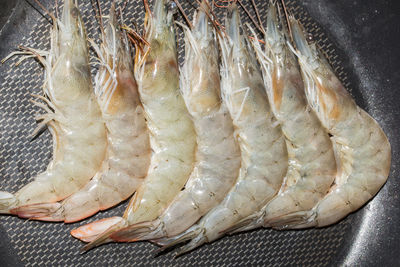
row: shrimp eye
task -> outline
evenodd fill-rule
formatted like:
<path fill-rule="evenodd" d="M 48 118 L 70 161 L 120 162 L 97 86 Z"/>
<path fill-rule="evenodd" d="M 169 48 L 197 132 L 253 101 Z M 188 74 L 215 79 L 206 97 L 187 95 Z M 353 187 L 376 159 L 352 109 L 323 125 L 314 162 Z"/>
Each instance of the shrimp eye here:
<path fill-rule="evenodd" d="M 174 1 L 170 1 L 168 4 L 168 10 L 173 13 L 175 13 L 177 10 L 177 6 L 175 2 Z"/>
<path fill-rule="evenodd" d="M 280 32 L 282 29 L 282 24 L 280 23 L 277 24 L 277 28 Z"/>
<path fill-rule="evenodd" d="M 79 10 L 75 7 L 73 7 L 71 11 L 71 15 L 74 19 L 78 17 L 79 13 Z"/>

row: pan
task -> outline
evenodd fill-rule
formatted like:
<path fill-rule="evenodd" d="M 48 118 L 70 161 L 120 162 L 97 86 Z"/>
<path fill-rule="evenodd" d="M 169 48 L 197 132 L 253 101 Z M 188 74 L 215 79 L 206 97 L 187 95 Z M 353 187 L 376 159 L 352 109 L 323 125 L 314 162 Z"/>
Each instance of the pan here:
<path fill-rule="evenodd" d="M 109 211 L 100 213 L 83 222 L 68 225 L 30 221 L 8 216 L 0 216 L 0 266 L 58 266 L 84 265 L 88 266 L 163 265 L 186 266 L 220 265 L 305 266 L 375 266 L 379 264 L 386 266 L 399 265 L 400 241 L 400 215 L 399 148 L 398 131 L 400 124 L 400 55 L 398 45 L 400 38 L 400 14 L 396 13 L 399 7 L 397 1 L 384 0 L 380 1 L 366 0 L 286 0 L 287 6 L 312 34 L 327 55 L 337 74 L 354 97 L 357 103 L 377 120 L 387 135 L 392 146 L 392 161 L 391 172 L 387 182 L 375 198 L 358 211 L 337 224 L 329 227 L 296 231 L 281 231 L 262 229 L 227 237 L 175 259 L 169 253 L 154 257 L 155 246 L 146 242 L 131 244 L 107 244 L 80 256 L 79 249 L 83 244 L 69 236 L 70 230 L 90 221 L 122 213 L 126 202 Z M 45 169 L 51 157 L 51 139 L 49 133 L 45 132 L 35 140 L 30 140 L 29 134 L 35 127 L 34 115 L 40 111 L 30 103 L 30 93 L 39 93 L 43 75 L 41 67 L 33 60 L 28 60 L 18 67 L 14 66 L 15 60 L 0 66 L 0 190 L 15 191 L 28 181 L 35 174 Z M 36 6 L 28 1 L 0 0 L 0 58 L 3 58 L 20 44 L 44 49 L 49 47 L 49 30 L 51 26 L 48 20 Z M 95 19 L 91 1 L 80 1 L 80 7 L 89 35 L 94 39 L 98 34 L 98 25 Z M 127 18 L 141 24 L 144 16 L 144 9 L 141 0 L 133 0 L 128 3 L 125 13 Z M 194 10 L 194 1 L 181 0 L 186 13 L 191 15 Z M 258 0 L 257 4 L 261 13 L 265 15 L 268 1 Z M 182 32 L 178 30 L 178 43 L 180 60 L 183 54 Z M 54 1 L 42 0 L 43 4 L 52 10 Z M 104 1 L 100 3 L 106 10 L 111 1 Z M 251 10 L 250 1 L 242 0 L 244 4 Z"/>

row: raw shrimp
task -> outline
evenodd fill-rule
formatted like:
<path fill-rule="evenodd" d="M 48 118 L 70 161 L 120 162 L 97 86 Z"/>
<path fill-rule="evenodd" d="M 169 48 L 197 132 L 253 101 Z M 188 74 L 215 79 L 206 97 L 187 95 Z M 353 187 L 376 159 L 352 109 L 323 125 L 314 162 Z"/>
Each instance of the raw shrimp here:
<path fill-rule="evenodd" d="M 170 9 L 167 9 L 167 4 L 173 3 L 167 0 L 156 0 L 153 14 L 150 13 L 147 1 L 145 4 L 147 12 L 145 26 L 145 38 L 151 46 L 145 45 L 142 51 L 138 48 L 139 55 L 136 61 L 135 74 L 149 129 L 151 145 L 153 152 L 149 172 L 144 182 L 132 198 L 125 212 L 123 217 L 114 217 L 96 222 L 71 231 L 72 236 L 88 241 L 96 240 L 88 246 L 92 247 L 108 241 L 108 235 L 116 229 L 136 223 L 156 219 L 180 191 L 192 172 L 195 159 L 196 147 L 196 136 L 195 129 L 179 89 L 179 76 L 173 19 L 173 6 L 169 5 Z"/>
<path fill-rule="evenodd" d="M 281 124 L 287 143 L 289 159 L 289 166 L 283 187 L 278 195 L 267 204 L 260 213 L 253 215 L 239 223 L 238 226 L 244 225 L 246 230 L 252 229 L 262 226 L 287 227 L 287 220 L 291 221 L 300 212 L 311 210 L 328 192 L 335 178 L 337 170 L 333 146 L 327 131 L 323 127 L 313 110 L 309 107 L 305 96 L 303 83 L 297 59 L 287 46 L 286 41 L 287 32 L 284 27 L 281 28 L 277 25 L 285 25 L 278 20 L 277 7 L 271 1 L 267 18 L 267 28 L 265 36 L 266 45 L 264 54 L 257 40 L 253 41 L 263 72 L 269 99 L 274 115 Z"/>
<path fill-rule="evenodd" d="M 140 102 L 136 83 L 133 73 L 132 57 L 127 38 L 120 31 L 116 17 L 114 4 L 112 4 L 109 20 L 102 36 L 103 40 L 100 49 L 96 44 L 92 44 L 99 56 L 101 65 L 96 77 L 95 91 L 107 129 L 108 144 L 106 157 L 100 170 L 86 186 L 60 203 L 37 204 L 17 209 L 17 216 L 40 220 L 74 222 L 92 215 L 99 211 L 112 207 L 132 195 L 141 184 L 147 173 L 151 154 L 148 129 L 145 121 L 143 108 Z"/>
<path fill-rule="evenodd" d="M 387 137 L 374 119 L 358 106 L 336 76 L 329 64 L 317 47 L 315 43 L 308 44 L 303 30 L 298 21 L 290 16 L 289 21 L 291 26 L 293 39 L 297 49 L 296 53 L 299 59 L 305 85 L 306 96 L 310 105 L 316 113 L 322 124 L 332 136 L 340 172 L 336 179 L 335 184 L 327 195 L 310 211 L 301 211 L 288 222 L 291 228 L 320 227 L 332 224 L 337 222 L 362 206 L 376 194 L 386 181 L 389 173 L 391 160 L 391 149 Z"/>
<path fill-rule="evenodd" d="M 238 176 L 240 165 L 240 150 L 234 135 L 234 129 L 231 118 L 225 104 L 221 103 L 219 70 L 218 49 L 212 26 L 205 12 L 209 12 L 208 3 L 203 0 L 199 13 L 195 16 L 193 31 L 184 25 L 186 47 L 185 62 L 181 71 L 181 87 L 185 102 L 193 119 L 197 135 L 198 150 L 196 156 L 196 165 L 185 187 L 157 220 L 132 225 L 113 234 L 120 237 L 114 241 L 134 241 L 167 237 L 171 237 L 182 232 L 192 225 L 212 208 L 223 200 L 228 191 L 232 188 Z"/>
<path fill-rule="evenodd" d="M 242 163 L 238 180 L 236 184 L 222 202 L 201 219 L 198 224 L 193 226 L 181 235 L 170 239 L 165 245 L 170 246 L 191 238 L 191 242 L 179 251 L 183 253 L 189 251 L 206 242 L 211 242 L 222 236 L 224 231 L 236 223 L 241 219 L 259 211 L 268 201 L 278 193 L 287 170 L 288 162 L 287 149 L 281 128 L 271 113 L 259 67 L 249 45 L 240 31 L 240 20 L 237 7 L 234 3 L 228 10 L 227 28 L 228 37 L 221 39 L 222 57 L 223 64 L 221 72 L 222 80 L 222 91 L 237 130 L 241 152 Z"/>
<path fill-rule="evenodd" d="M 43 107 L 47 113 L 36 118 L 42 121 L 37 129 L 42 129 L 46 124 L 53 137 L 53 158 L 46 171 L 36 176 L 35 180 L 22 188 L 15 195 L 5 192 L 0 192 L 0 213 L 13 213 L 13 209 L 21 206 L 42 203 L 50 203 L 59 201 L 80 190 L 97 173 L 100 168 L 105 156 L 107 141 L 105 126 L 92 87 L 85 30 L 77 5 L 77 1 L 65 0 L 61 21 L 53 17 L 53 28 L 51 32 L 51 50 L 47 53 L 32 49 L 28 50 L 35 54 L 46 69 L 46 81 L 44 85 L 44 91 L 45 97 L 39 96 L 46 104 L 36 102 L 39 106 Z"/>

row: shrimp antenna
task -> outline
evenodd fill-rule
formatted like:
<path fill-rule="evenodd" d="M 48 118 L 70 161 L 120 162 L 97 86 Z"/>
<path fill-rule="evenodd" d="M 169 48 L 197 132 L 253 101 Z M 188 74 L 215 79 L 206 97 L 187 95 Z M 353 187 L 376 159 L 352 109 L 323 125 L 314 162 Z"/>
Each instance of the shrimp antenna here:
<path fill-rule="evenodd" d="M 39 0 L 34 0 L 41 9 L 47 14 L 51 17 L 54 22 L 57 21 L 57 20 L 53 13 L 49 11 L 49 10 L 45 8 L 43 4 L 41 4 Z"/>
<path fill-rule="evenodd" d="M 34 49 L 20 45 L 19 44 L 18 48 L 23 51 L 25 51 L 34 55 L 45 68 L 46 66 L 46 62 L 45 58 L 41 55 Z"/>
<path fill-rule="evenodd" d="M 217 32 L 222 38 L 222 33 L 226 36 L 227 34 L 225 30 L 225 28 L 222 24 L 218 19 L 214 11 L 211 9 L 210 11 L 213 17 L 211 19 L 212 22 L 217 31 Z"/>
<path fill-rule="evenodd" d="M 148 1 L 149 0 L 143 0 L 145 8 L 145 11 L 148 12 L 149 12 L 150 16 L 152 14 Z"/>
<path fill-rule="evenodd" d="M 190 29 L 193 29 L 193 26 L 185 13 L 181 5 L 178 0 L 173 0 L 177 6 L 179 10 L 183 16 L 188 25 Z"/>
<path fill-rule="evenodd" d="M 126 9 L 128 2 L 128 0 L 125 0 L 121 8 L 120 6 L 117 10 L 117 17 L 121 16 L 122 12 Z"/>
<path fill-rule="evenodd" d="M 126 33 L 125 35 L 134 46 L 136 51 L 135 52 L 135 62 L 141 62 L 139 63 L 141 66 L 144 59 L 140 60 L 140 54 L 144 52 L 143 45 L 144 44 L 148 46 L 150 49 L 150 44 L 138 33 L 137 33 L 135 29 L 131 28 L 124 24 L 125 25 L 121 25 L 121 29 L 125 31 Z M 149 48 L 144 54 L 144 58 L 148 56 L 147 55 L 150 50 Z M 137 68 L 137 64 L 135 64 L 134 65 L 134 69 L 136 73 Z"/>
<path fill-rule="evenodd" d="M 293 43 L 293 38 L 292 34 L 291 27 L 289 20 L 289 16 L 287 8 L 285 2 L 285 0 L 281 0 L 281 3 L 285 14 L 287 26 L 288 26 L 289 35 Z"/>
<path fill-rule="evenodd" d="M 129 0 L 125 0 L 123 5 L 122 6 L 121 8 L 120 6 L 120 12 L 123 12 L 126 8 Z"/>
<path fill-rule="evenodd" d="M 136 70 L 138 65 L 142 65 L 149 52 L 151 48 L 149 42 L 133 29 L 125 25 L 124 25 L 120 27 L 127 32 L 127 35 L 128 39 L 132 42 L 136 49 L 135 58 L 135 62 L 139 62 L 140 63 L 134 65 L 135 72 Z M 143 44 L 148 46 L 150 48 L 146 51 L 145 51 L 144 55 L 141 60 L 140 58 L 140 54 L 144 52 L 143 45 Z"/>
<path fill-rule="evenodd" d="M 144 5 L 145 9 L 145 14 L 144 23 L 145 27 L 143 29 L 143 34 L 145 37 L 146 33 L 146 25 L 148 25 L 149 21 L 149 15 L 151 18 L 152 14 L 148 1 L 149 0 L 143 0 Z"/>
<path fill-rule="evenodd" d="M 101 6 L 99 0 L 96 0 L 98 10 L 99 14 L 99 16 L 100 28 L 103 35 L 105 34 L 104 31 L 103 16 Z M 112 2 L 115 3 L 115 1 Z"/>
<path fill-rule="evenodd" d="M 227 35 L 225 28 L 219 20 L 213 9 L 213 8 L 206 0 L 206 4 L 208 5 L 210 12 L 213 17 L 211 19 L 212 22 L 215 26 L 217 30 L 217 32 L 222 32 L 218 30 L 221 29 L 223 34 Z M 213 1 L 214 6 L 215 4 L 214 0 Z M 219 35 L 222 37 L 222 34 Z"/>
<path fill-rule="evenodd" d="M 56 16 L 58 19 L 59 16 L 59 14 L 58 11 L 59 13 L 58 8 L 58 0 L 55 0 L 55 10 Z"/>
<path fill-rule="evenodd" d="M 251 0 L 251 2 L 255 11 L 256 15 L 256 16 L 258 20 L 259 25 L 262 26 L 263 24 L 261 20 L 261 18 L 259 12 L 259 11 L 255 2 L 255 0 Z"/>
<path fill-rule="evenodd" d="M 227 3 L 237 2 L 237 0 L 217 0 L 218 2 Z M 216 0 L 213 0 L 213 5 L 214 5 L 219 8 L 228 8 L 229 6 L 218 5 L 215 1 Z"/>
<path fill-rule="evenodd" d="M 143 43 L 148 46 L 150 46 L 150 42 L 149 44 L 147 40 L 146 40 L 135 30 L 125 25 L 121 27 L 121 28 L 127 31 L 129 35 L 131 35 L 136 39 L 130 38 L 135 44 L 137 41 L 137 40 L 141 41 Z"/>
<path fill-rule="evenodd" d="M 243 9 L 248 16 L 249 16 L 253 23 L 260 31 L 261 32 L 264 34 L 265 34 L 265 32 L 261 25 L 262 24 L 257 23 L 257 22 L 244 5 L 241 0 L 237 0 L 237 1 Z"/>
<path fill-rule="evenodd" d="M 99 25 L 100 25 L 100 30 L 103 36 L 104 34 L 104 30 L 102 21 L 101 16 L 101 11 L 99 14 L 97 6 L 99 6 L 98 0 L 97 0 L 97 4 L 92 0 L 91 1 L 92 6 L 95 11 L 95 16 Z"/>
<path fill-rule="evenodd" d="M 99 0 L 96 0 L 97 6 L 99 13 L 99 18 L 101 27 L 103 28 L 103 27 L 104 23 L 103 25 L 102 11 L 101 6 Z"/>

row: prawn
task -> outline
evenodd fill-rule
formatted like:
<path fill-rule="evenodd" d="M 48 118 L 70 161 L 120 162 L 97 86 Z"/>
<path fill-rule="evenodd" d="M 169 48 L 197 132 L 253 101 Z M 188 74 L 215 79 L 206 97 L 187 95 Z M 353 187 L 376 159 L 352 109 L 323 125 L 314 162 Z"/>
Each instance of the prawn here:
<path fill-rule="evenodd" d="M 78 221 L 90 216 L 101 210 L 107 209 L 130 197 L 141 184 L 147 173 L 151 154 L 148 130 L 144 116 L 144 111 L 140 101 L 136 83 L 133 73 L 133 66 L 130 48 L 126 36 L 123 36 L 119 28 L 115 12 L 115 4 L 112 3 L 109 19 L 105 29 L 102 33 L 102 44 L 99 48 L 95 43 L 91 44 L 97 52 L 101 64 L 95 79 L 95 93 L 106 125 L 108 144 L 106 156 L 101 169 L 86 186 L 63 201 L 52 203 L 31 205 L 27 207 L 22 207 L 17 209 L 18 216 L 32 219 L 48 221 L 64 221 L 68 223 Z"/>
<path fill-rule="evenodd" d="M 273 197 L 278 193 L 287 170 L 288 164 L 287 150 L 284 137 L 280 126 L 277 122 L 270 109 L 261 74 L 249 43 L 240 32 L 240 23 L 239 12 L 235 3 L 228 8 L 226 27 L 228 37 L 219 38 L 222 52 L 222 67 L 221 71 L 222 83 L 222 92 L 237 131 L 241 154 L 241 166 L 238 181 L 221 203 L 204 216 L 199 222 L 180 235 L 163 242 L 163 249 L 189 239 L 192 240 L 180 250 L 180 254 L 187 252 L 207 242 L 211 242 L 223 236 L 223 232 L 242 219 L 258 211 Z"/>
<path fill-rule="evenodd" d="M 311 210 L 328 192 L 335 178 L 337 170 L 333 146 L 327 131 L 321 124 L 315 113 L 308 105 L 305 95 L 303 82 L 297 59 L 286 44 L 287 33 L 285 28 L 280 26 L 285 24 L 278 21 L 277 4 L 270 2 L 267 19 L 267 27 L 265 37 L 265 54 L 257 41 L 251 41 L 256 49 L 258 58 L 262 68 L 268 96 L 274 115 L 281 124 L 287 143 L 289 159 L 289 166 L 285 181 L 279 194 L 268 203 L 259 213 L 252 215 L 248 218 L 241 221 L 237 226 L 242 227 L 234 231 L 249 230 L 260 226 L 269 227 L 287 227 L 287 221 L 291 221 L 301 212 Z M 251 29 L 254 35 L 256 33 Z"/>
<path fill-rule="evenodd" d="M 185 45 L 186 49 L 184 65 L 181 70 L 181 88 L 186 105 L 193 119 L 196 131 L 198 144 L 195 167 L 185 187 L 157 220 L 132 225 L 115 233 L 110 237 L 115 241 L 124 242 L 170 237 L 179 234 L 191 226 L 212 208 L 221 202 L 227 193 L 233 186 L 238 176 L 240 165 L 240 150 L 234 134 L 233 124 L 225 103 L 221 102 L 218 51 L 218 47 L 214 34 L 213 27 L 206 14 L 210 12 L 207 1 L 202 1 L 199 12 L 194 17 L 193 30 L 181 24 L 185 31 Z"/>
<path fill-rule="evenodd" d="M 143 104 L 150 134 L 150 142 L 153 153 L 148 174 L 144 181 L 130 201 L 123 217 L 113 217 L 95 222 L 73 230 L 70 234 L 85 241 L 93 241 L 87 248 L 96 246 L 109 241 L 109 235 L 114 231 L 132 224 L 156 219 L 182 189 L 189 177 L 195 161 L 196 145 L 196 134 L 191 118 L 179 89 L 179 76 L 173 19 L 174 7 L 169 0 L 156 0 L 154 7 L 154 13 L 150 13 L 147 1 L 145 1 L 146 12 L 145 29 L 145 38 L 149 44 L 145 44 L 143 49 L 137 49 L 137 56 L 135 70 L 135 75 L 138 85 L 141 100 Z"/>
<path fill-rule="evenodd" d="M 300 211 L 288 222 L 291 228 L 323 227 L 337 222 L 361 207 L 377 193 L 387 180 L 391 163 L 391 150 L 389 141 L 377 122 L 366 112 L 357 105 L 337 77 L 329 64 L 317 47 L 315 43 L 308 43 L 302 27 L 299 22 L 290 16 L 289 21 L 296 50 L 292 47 L 299 60 L 305 86 L 305 91 L 308 102 L 317 115 L 322 124 L 332 136 L 337 160 L 339 167 L 339 172 L 329 193 L 310 211 Z"/>
<path fill-rule="evenodd" d="M 47 126 L 53 137 L 53 158 L 45 171 L 37 175 L 33 181 L 22 188 L 14 194 L 6 192 L 0 192 L 0 213 L 14 213 L 15 208 L 41 203 L 52 203 L 62 200 L 81 189 L 98 172 L 105 157 L 107 142 L 106 130 L 99 106 L 96 101 L 92 86 L 85 29 L 77 5 L 77 1 L 65 0 L 61 20 L 56 19 L 52 14 L 53 26 L 51 33 L 51 47 L 49 53 L 33 49 L 21 52 L 16 52 L 15 54 L 29 53 L 36 55 L 45 69 L 45 82 L 43 88 L 45 96 L 38 96 L 38 98 L 46 103 L 34 102 L 48 112 L 37 117 L 41 122 L 35 132 Z"/>

